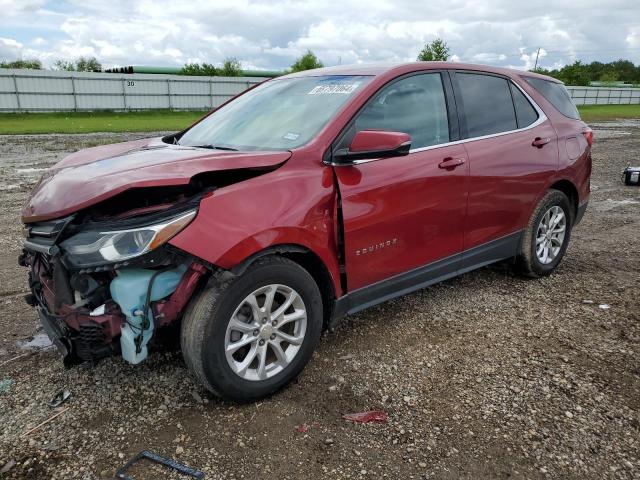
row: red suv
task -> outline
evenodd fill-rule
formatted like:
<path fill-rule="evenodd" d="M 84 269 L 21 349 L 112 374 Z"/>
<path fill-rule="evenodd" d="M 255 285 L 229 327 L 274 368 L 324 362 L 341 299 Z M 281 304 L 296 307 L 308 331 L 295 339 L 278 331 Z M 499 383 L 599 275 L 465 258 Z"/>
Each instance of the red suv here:
<path fill-rule="evenodd" d="M 20 264 L 30 267 L 28 303 L 36 307 L 44 328 L 70 364 L 120 353 L 130 363 L 140 363 L 164 332 L 179 331 L 185 362 L 210 392 L 239 401 L 249 401 L 268 395 L 288 383 L 308 362 L 323 329 L 348 314 L 491 263 L 509 259 L 520 272 L 533 277 L 548 275 L 557 267 L 569 243 L 572 228 L 584 214 L 590 189 L 592 131 L 584 124 L 562 83 L 534 73 L 455 63 L 426 62 L 397 65 L 354 66 L 320 69 L 275 78 L 239 95 L 182 132 L 163 137 L 92 148 L 68 156 L 43 176 L 22 212 L 27 235 Z"/>

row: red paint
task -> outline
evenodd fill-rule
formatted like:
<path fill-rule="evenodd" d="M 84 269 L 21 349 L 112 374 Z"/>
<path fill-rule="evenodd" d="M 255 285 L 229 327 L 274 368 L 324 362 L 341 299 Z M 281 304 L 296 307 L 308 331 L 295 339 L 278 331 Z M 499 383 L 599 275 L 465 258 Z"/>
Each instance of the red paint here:
<path fill-rule="evenodd" d="M 368 130 L 364 130 L 356 133 L 348 149 L 352 152 L 382 151 L 389 150 L 395 150 L 407 142 L 411 141 L 410 135 L 400 132 L 395 132 Z"/>
<path fill-rule="evenodd" d="M 468 207 L 466 217 L 464 249 L 471 248 L 522 229 L 528 221 L 537 201 L 539 194 L 545 191 L 548 180 L 553 177 L 558 167 L 558 144 L 556 134 L 549 120 L 532 129 L 506 135 L 480 140 L 470 141 L 464 144 L 469 157 Z M 551 139 L 542 148 L 538 148 L 531 143 L 537 138 Z"/>
<path fill-rule="evenodd" d="M 249 256 L 274 245 L 291 244 L 306 247 L 320 258 L 332 276 L 338 296 L 346 293 L 339 280 L 337 193 L 341 195 L 344 223 L 347 290 L 352 290 L 446 257 L 525 227 L 535 204 L 554 183 L 567 180 L 577 188 L 580 205 L 589 198 L 590 158 L 590 135 L 585 133 L 585 123 L 564 117 L 520 76 L 533 73 L 456 63 L 419 62 L 402 65 L 338 67 L 291 75 L 374 75 L 308 145 L 285 152 L 220 152 L 171 146 L 154 139 L 91 149 L 72 155 L 56 166 L 38 185 L 23 213 L 24 222 L 66 215 L 134 187 L 186 184 L 197 173 L 228 169 L 282 166 L 274 171 L 219 189 L 202 199 L 198 214 L 191 224 L 169 242 L 176 247 L 220 267 L 230 269 Z M 356 112 L 386 83 L 411 72 L 446 69 L 482 71 L 510 77 L 537 102 L 549 120 L 526 131 L 417 151 L 403 156 L 350 166 L 331 167 L 322 163 L 330 146 Z M 390 144 L 363 135 L 353 147 L 366 149 Z"/>
<path fill-rule="evenodd" d="M 588 127 L 584 127 L 582 131 L 583 135 L 587 141 L 587 142 L 590 148 L 591 147 L 593 143 L 593 139 L 594 135 L 592 129 Z"/>
<path fill-rule="evenodd" d="M 343 414 L 343 418 L 346 420 L 351 421 L 358 423 L 384 423 L 388 420 L 389 416 L 387 412 L 378 410 L 376 411 L 370 411 L 357 413 L 347 414 Z"/>
<path fill-rule="evenodd" d="M 237 169 L 273 167 L 286 161 L 290 157 L 290 152 L 234 152 L 192 148 L 165 144 L 159 139 L 151 139 L 144 142 L 129 142 L 113 146 L 97 147 L 79 152 L 68 157 L 48 171 L 36 186 L 22 212 L 22 221 L 27 223 L 65 216 L 133 188 L 185 185 L 198 173 Z"/>
<path fill-rule="evenodd" d="M 449 158 L 467 158 L 464 145 L 451 145 L 445 147 L 413 153 L 406 156 L 379 160 L 351 167 L 335 167 L 342 198 L 346 250 L 347 280 L 349 290 L 356 289 L 462 251 L 464 222 L 467 203 L 468 162 L 451 170 L 440 168 L 440 163 Z"/>

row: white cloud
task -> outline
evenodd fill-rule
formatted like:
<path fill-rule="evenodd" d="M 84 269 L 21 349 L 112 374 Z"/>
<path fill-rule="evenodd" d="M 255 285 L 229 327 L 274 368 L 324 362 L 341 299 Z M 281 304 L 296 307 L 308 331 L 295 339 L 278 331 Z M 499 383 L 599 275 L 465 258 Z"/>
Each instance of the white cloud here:
<path fill-rule="evenodd" d="M 446 4 L 396 0 L 343 0 L 339 4 L 318 0 L 236 0 L 232 3 L 219 0 L 198 0 L 187 2 L 175 0 L 68 0 L 60 5 L 42 0 L 0 0 L 3 15 L 0 45 L 0 58 L 38 58 L 49 66 L 58 58 L 71 60 L 81 55 L 96 56 L 105 66 L 139 64 L 177 66 L 196 61 L 220 64 L 227 57 L 238 57 L 246 68 L 284 69 L 308 49 L 312 49 L 327 65 L 381 61 L 413 61 L 423 44 L 437 37 L 446 39 L 454 60 L 526 68 L 533 68 L 537 48 L 542 47 L 538 63 L 544 66 L 561 65 L 578 59 L 606 61 L 622 57 L 640 64 L 640 4 L 623 0 L 584 0 L 579 10 L 588 14 L 576 14 L 576 6 L 549 0 L 529 2 L 526 8 L 509 0 L 451 0 Z"/>
<path fill-rule="evenodd" d="M 47 0 L 0 0 L 0 10 L 4 17 L 17 17 L 25 15 L 30 15 L 38 11 L 46 4 Z"/>

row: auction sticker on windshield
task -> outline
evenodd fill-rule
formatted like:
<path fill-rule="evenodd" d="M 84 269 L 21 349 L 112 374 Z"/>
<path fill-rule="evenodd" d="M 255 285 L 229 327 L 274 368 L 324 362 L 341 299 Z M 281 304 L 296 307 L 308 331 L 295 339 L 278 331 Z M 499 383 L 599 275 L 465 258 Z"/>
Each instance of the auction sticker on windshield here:
<path fill-rule="evenodd" d="M 338 84 L 320 85 L 315 87 L 307 93 L 308 95 L 329 94 L 349 94 L 356 90 L 360 83 L 358 81 L 357 83 L 345 84 Z"/>

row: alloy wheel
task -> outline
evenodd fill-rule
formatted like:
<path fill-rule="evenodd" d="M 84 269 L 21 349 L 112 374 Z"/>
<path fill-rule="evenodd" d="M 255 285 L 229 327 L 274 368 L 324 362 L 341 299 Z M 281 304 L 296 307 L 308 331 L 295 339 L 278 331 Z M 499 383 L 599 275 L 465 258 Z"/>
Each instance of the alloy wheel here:
<path fill-rule="evenodd" d="M 255 381 L 265 380 L 278 374 L 290 364 L 299 352 L 304 339 L 307 327 L 307 311 L 301 296 L 292 288 L 279 284 L 272 284 L 260 288 L 248 295 L 235 310 L 227 326 L 225 338 L 225 354 L 229 365 L 235 374 L 246 380 Z"/>
<path fill-rule="evenodd" d="M 552 263 L 559 254 L 563 245 L 565 237 L 567 224 L 566 220 L 566 216 L 562 208 L 558 206 L 552 206 L 543 216 L 538 226 L 536 236 L 536 255 L 539 262 L 546 265 Z"/>

